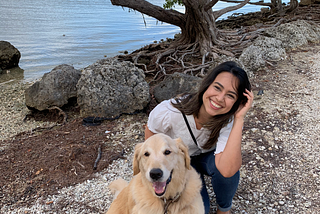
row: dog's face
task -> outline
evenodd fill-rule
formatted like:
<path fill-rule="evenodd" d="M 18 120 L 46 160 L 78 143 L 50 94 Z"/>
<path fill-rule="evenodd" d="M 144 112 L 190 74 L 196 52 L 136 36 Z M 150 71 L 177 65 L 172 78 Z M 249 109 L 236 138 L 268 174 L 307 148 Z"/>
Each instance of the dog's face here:
<path fill-rule="evenodd" d="M 150 184 L 156 195 L 160 197 L 165 194 L 168 185 L 171 181 L 174 172 L 179 173 L 181 169 L 185 170 L 185 168 L 190 169 L 190 158 L 188 152 L 188 148 L 185 146 L 180 138 L 174 140 L 168 136 L 163 134 L 156 134 L 148 138 L 144 143 L 136 144 L 133 164 L 134 174 L 135 175 L 141 172 L 146 179 Z"/>

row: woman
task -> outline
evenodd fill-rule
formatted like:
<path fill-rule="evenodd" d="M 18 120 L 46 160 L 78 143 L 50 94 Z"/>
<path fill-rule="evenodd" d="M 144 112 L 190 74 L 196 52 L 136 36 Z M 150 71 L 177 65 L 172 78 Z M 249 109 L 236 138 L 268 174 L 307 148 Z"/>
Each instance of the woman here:
<path fill-rule="evenodd" d="M 189 153 L 191 157 L 191 165 L 200 173 L 203 183 L 203 187 L 201 193 L 207 214 L 210 208 L 210 202 L 206 187 L 204 180 L 204 175 L 210 175 L 213 188 L 218 206 L 217 213 L 229 213 L 232 205 L 232 199 L 237 189 L 239 181 L 239 170 L 242 164 L 241 149 L 242 130 L 244 122 L 244 117 L 251 107 L 254 95 L 251 91 L 251 86 L 246 72 L 242 69 L 234 62 L 229 61 L 221 64 L 214 68 L 203 80 L 197 93 L 191 94 L 184 94 L 175 99 L 163 101 L 151 111 L 145 131 L 145 139 L 156 133 L 164 133 L 174 138 L 180 137 L 189 148 Z M 184 119 L 182 112 L 186 115 L 187 123 Z M 188 123 L 190 127 L 190 132 L 187 124 Z"/>

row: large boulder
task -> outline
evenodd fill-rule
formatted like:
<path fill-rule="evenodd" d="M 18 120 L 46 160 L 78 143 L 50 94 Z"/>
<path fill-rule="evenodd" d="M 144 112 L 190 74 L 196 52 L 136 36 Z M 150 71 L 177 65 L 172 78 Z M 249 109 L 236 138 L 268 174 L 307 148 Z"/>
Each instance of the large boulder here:
<path fill-rule="evenodd" d="M 318 42 L 320 39 L 320 30 L 319 26 L 316 25 L 303 20 L 300 20 L 289 23 L 283 24 L 277 27 L 273 28 L 269 28 L 265 30 L 264 35 L 268 37 L 272 37 L 277 39 L 281 41 L 282 43 L 282 47 L 288 50 L 293 49 L 300 46 L 308 44 L 308 42 Z"/>
<path fill-rule="evenodd" d="M 18 49 L 16 48 L 8 42 L 6 41 L 0 41 L 0 72 L 5 69 L 9 69 L 18 66 L 21 55 Z"/>
<path fill-rule="evenodd" d="M 181 73 L 175 73 L 167 76 L 164 81 L 163 81 L 154 87 L 153 92 L 155 98 L 158 103 L 163 102 L 161 101 L 166 100 L 174 97 L 179 94 L 186 92 L 189 93 L 196 92 L 198 89 L 202 80 L 201 78 Z"/>
<path fill-rule="evenodd" d="M 81 71 L 73 68 L 75 67 L 68 65 L 65 64 L 57 66 L 51 72 L 44 74 L 41 80 L 36 82 L 31 86 L 25 90 L 25 100 L 27 107 L 32 109 L 36 109 L 40 111 L 47 109 L 54 106 L 61 107 L 68 103 L 69 99 L 77 97 L 77 90 L 76 85 L 81 75 Z"/>
<path fill-rule="evenodd" d="M 239 58 L 245 66 L 249 71 L 255 71 L 265 66 L 266 61 L 279 61 L 286 58 L 286 52 L 284 48 L 282 46 L 282 42 L 279 40 L 275 38 L 266 37 L 264 36 L 260 36 L 248 47 L 244 49 L 242 53 Z"/>
<path fill-rule="evenodd" d="M 84 69 L 77 85 L 78 93 L 78 104 L 80 108 L 80 112 L 82 116 L 113 117 L 117 116 L 123 113 L 132 113 L 137 110 L 141 110 L 145 108 L 149 102 L 150 98 L 149 90 L 149 86 L 145 79 L 144 73 L 140 68 L 135 67 L 133 63 L 125 61 L 121 62 L 114 58 L 109 58 L 100 60 Z"/>
<path fill-rule="evenodd" d="M 266 29 L 263 36 L 258 37 L 250 46 L 243 50 L 242 54 L 239 58 L 243 63 L 247 69 L 253 72 L 261 68 L 265 67 L 267 61 L 270 62 L 276 62 L 286 58 L 286 50 L 290 50 L 300 46 L 308 44 L 308 42 L 319 42 L 320 38 L 320 30 L 319 26 L 312 23 L 303 20 L 299 20 L 289 23 L 283 24 L 277 27 L 269 28 Z"/>

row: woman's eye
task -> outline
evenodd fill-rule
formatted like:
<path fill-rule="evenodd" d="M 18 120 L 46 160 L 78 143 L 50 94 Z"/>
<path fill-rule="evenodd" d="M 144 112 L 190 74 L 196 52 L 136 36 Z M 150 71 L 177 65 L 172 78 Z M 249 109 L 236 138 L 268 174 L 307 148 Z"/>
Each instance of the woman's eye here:
<path fill-rule="evenodd" d="M 147 157 L 150 156 L 149 152 L 145 152 L 144 155 L 145 156 Z"/>
<path fill-rule="evenodd" d="M 215 89 L 219 91 L 220 91 L 220 87 L 216 86 L 214 86 Z"/>
<path fill-rule="evenodd" d="M 228 94 L 228 97 L 232 99 L 235 99 L 235 96 L 231 94 Z"/>
<path fill-rule="evenodd" d="M 165 150 L 164 155 L 168 155 L 172 152 L 170 150 Z"/>

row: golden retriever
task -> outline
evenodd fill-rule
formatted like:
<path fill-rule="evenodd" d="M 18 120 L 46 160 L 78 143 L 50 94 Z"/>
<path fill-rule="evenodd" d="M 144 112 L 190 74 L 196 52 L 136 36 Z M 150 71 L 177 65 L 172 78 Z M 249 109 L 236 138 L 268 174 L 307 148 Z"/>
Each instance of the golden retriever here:
<path fill-rule="evenodd" d="M 115 195 L 115 198 L 106 214 L 197 214 L 205 214 L 204 207 L 200 192 L 202 185 L 200 177 L 194 169 L 190 165 L 190 158 L 188 153 L 188 149 L 184 144 L 180 138 L 174 140 L 168 136 L 163 134 L 155 134 L 142 143 L 137 144 L 135 148 L 133 164 L 133 170 L 134 176 L 129 184 L 122 179 L 117 180 L 112 182 L 109 187 Z"/>

